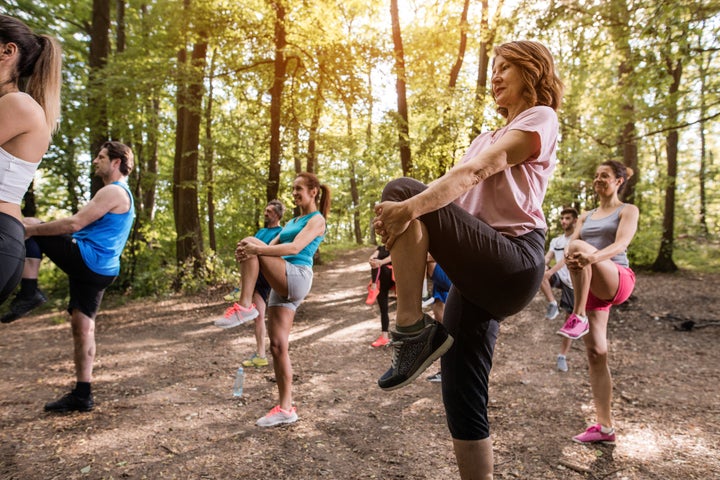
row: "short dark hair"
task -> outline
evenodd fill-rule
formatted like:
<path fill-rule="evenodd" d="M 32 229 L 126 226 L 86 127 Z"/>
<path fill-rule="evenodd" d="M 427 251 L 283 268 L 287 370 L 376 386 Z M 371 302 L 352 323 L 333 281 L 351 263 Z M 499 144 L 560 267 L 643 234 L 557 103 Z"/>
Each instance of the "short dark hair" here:
<path fill-rule="evenodd" d="M 134 156 L 131 148 L 125 144 L 115 141 L 106 141 L 101 147 L 101 149 L 107 149 L 108 156 L 111 160 L 117 158 L 121 160 L 120 171 L 124 176 L 128 176 L 134 166 Z"/>
<path fill-rule="evenodd" d="M 566 214 L 570 214 L 576 219 L 577 219 L 579 215 L 577 210 L 575 208 L 571 207 L 565 207 L 561 212 L 561 216 Z"/>
<path fill-rule="evenodd" d="M 285 207 L 283 203 L 276 199 L 272 199 L 274 200 L 269 201 L 267 205 L 273 209 L 276 213 L 277 214 L 279 219 L 282 219 L 283 216 L 285 211 Z"/>

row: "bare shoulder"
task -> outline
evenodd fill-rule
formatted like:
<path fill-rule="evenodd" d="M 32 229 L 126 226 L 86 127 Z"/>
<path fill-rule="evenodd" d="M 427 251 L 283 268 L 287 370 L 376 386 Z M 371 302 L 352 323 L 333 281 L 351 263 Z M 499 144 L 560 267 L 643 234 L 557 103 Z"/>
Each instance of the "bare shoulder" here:
<path fill-rule="evenodd" d="M 18 118 L 24 117 L 43 122 L 44 124 L 44 112 L 41 106 L 29 95 L 23 92 L 12 92 L 0 97 L 0 109 L 6 109 L 13 114 L 13 117 Z"/>

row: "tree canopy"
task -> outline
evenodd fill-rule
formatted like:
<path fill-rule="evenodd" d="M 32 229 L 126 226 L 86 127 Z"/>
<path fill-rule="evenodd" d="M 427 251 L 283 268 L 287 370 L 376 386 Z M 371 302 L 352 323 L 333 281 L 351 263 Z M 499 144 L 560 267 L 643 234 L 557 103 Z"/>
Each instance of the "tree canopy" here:
<path fill-rule="evenodd" d="M 629 253 L 634 263 L 672 271 L 680 252 L 695 251 L 679 265 L 717 260 L 720 205 L 718 154 L 720 1 L 603 1 L 493 2 L 277 0 L 117 0 L 1 0 L 2 11 L 26 21 L 34 30 L 57 35 L 64 47 L 63 120 L 32 191 L 40 218 L 74 212 L 91 196 L 90 160 L 101 137 L 131 144 L 138 160 L 130 181 L 137 199 L 138 221 L 125 255 L 121 286 L 145 294 L 225 279 L 235 270 L 232 253 L 237 240 L 259 229 L 265 202 L 276 196 L 291 206 L 290 185 L 295 172 L 311 170 L 334 191 L 327 243 L 373 243 L 372 208 L 386 182 L 404 173 L 431 182 L 457 162 L 477 131 L 502 125 L 487 89 L 488 54 L 494 45 L 514 39 L 536 39 L 549 46 L 566 87 L 557 168 L 545 200 L 545 212 L 554 235 L 559 211 L 569 204 L 583 211 L 595 205 L 590 182 L 595 167 L 607 158 L 622 161 L 636 172 L 626 198 L 641 209 L 641 227 Z M 401 80 L 405 99 L 401 100 L 395 87 Z"/>

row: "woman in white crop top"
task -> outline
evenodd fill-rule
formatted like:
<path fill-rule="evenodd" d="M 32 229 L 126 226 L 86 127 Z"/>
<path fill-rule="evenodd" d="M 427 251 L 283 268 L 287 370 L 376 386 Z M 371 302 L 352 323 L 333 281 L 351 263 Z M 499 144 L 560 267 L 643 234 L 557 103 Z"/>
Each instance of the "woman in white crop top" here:
<path fill-rule="evenodd" d="M 0 230 L 3 234 L 0 244 L 0 303 L 4 302 L 19 282 L 24 262 L 24 234 L 20 204 L 38 165 L 49 146 L 51 136 L 57 126 L 60 113 L 61 51 L 59 44 L 53 37 L 36 34 L 21 21 L 5 15 L 0 15 Z"/>

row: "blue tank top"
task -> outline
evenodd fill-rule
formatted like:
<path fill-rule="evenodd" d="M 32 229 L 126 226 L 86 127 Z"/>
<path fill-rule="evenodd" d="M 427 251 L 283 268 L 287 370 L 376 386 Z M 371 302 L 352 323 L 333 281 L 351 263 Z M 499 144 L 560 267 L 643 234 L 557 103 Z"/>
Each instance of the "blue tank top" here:
<path fill-rule="evenodd" d="M 597 209 L 593 210 L 587 215 L 582 228 L 580 238 L 593 246 L 599 250 L 604 248 L 613 243 L 615 240 L 620 221 L 619 214 L 624 206 L 624 203 L 612 213 L 606 217 L 596 220 L 592 218 Z M 615 263 L 629 268 L 629 263 L 626 252 L 621 252 L 610 259 Z"/>
<path fill-rule="evenodd" d="M 294 218 L 288 222 L 279 234 L 279 243 L 288 243 L 293 241 L 297 235 L 307 224 L 312 217 L 320 213 L 319 210 L 306 215 Z M 292 264 L 297 265 L 313 266 L 313 257 L 317 249 L 324 238 L 324 234 L 312 240 L 304 249 L 297 254 L 281 257 L 285 260 Z"/>
<path fill-rule="evenodd" d="M 254 236 L 262 241 L 268 245 L 279 233 L 282 229 L 282 227 L 278 226 L 277 227 L 267 228 L 263 228 L 259 230 Z"/>
<path fill-rule="evenodd" d="M 133 197 L 126 182 L 116 181 L 111 185 L 118 185 L 126 191 L 130 199 L 130 207 L 127 213 L 117 214 L 108 212 L 100 218 L 72 235 L 78 246 L 83 259 L 87 266 L 95 273 L 108 276 L 118 276 L 120 269 L 120 257 L 130 233 L 135 216 L 134 203 Z"/>

